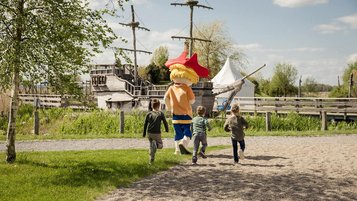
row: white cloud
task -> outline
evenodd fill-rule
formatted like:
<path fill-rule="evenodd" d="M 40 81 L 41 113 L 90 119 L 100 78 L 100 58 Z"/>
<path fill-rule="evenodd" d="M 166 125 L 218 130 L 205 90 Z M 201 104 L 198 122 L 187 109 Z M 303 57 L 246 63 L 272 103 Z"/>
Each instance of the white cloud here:
<path fill-rule="evenodd" d="M 236 45 L 237 47 L 238 48 L 246 50 L 253 50 L 257 49 L 262 48 L 262 44 L 261 46 L 259 43 L 252 43 L 248 44 Z"/>
<path fill-rule="evenodd" d="M 325 34 L 334 33 L 338 31 L 344 30 L 345 28 L 339 25 L 335 24 L 320 24 L 322 25 L 318 25 L 314 27 L 314 30 L 320 33 Z"/>
<path fill-rule="evenodd" d="M 347 63 L 352 63 L 357 62 L 357 53 L 353 54 L 352 54 L 348 56 Z"/>
<path fill-rule="evenodd" d="M 176 57 L 180 54 L 183 49 L 183 41 L 172 40 L 171 36 L 176 34 L 179 30 L 175 29 L 171 29 L 163 32 L 157 31 L 149 31 L 151 32 L 143 31 L 138 31 L 136 36 L 137 40 L 137 50 L 142 50 L 152 52 L 157 48 L 161 46 L 165 46 L 169 49 L 170 58 Z M 118 34 L 119 29 L 122 36 L 125 34 L 127 40 L 128 38 L 128 43 L 124 44 L 120 41 L 116 41 L 112 46 L 132 49 L 132 33 L 130 29 L 124 30 L 118 26 L 115 23 L 110 25 Z M 114 62 L 114 53 L 112 49 L 107 49 L 102 53 L 97 55 L 93 58 L 93 62 L 99 64 L 105 64 Z M 137 53 L 137 61 L 139 66 L 144 66 L 149 64 L 152 54 Z M 133 58 L 133 53 L 129 52 L 127 53 L 130 58 Z"/>
<path fill-rule="evenodd" d="M 348 26 L 353 29 L 357 29 L 357 14 L 353 14 L 355 15 L 346 16 L 338 18 L 337 20 Z"/>
<path fill-rule="evenodd" d="M 135 5 L 144 4 L 148 3 L 148 0 L 132 0 L 129 2 Z"/>
<path fill-rule="evenodd" d="M 321 52 L 325 51 L 325 49 L 324 48 L 308 47 L 291 48 L 287 49 L 265 49 L 262 45 L 255 43 L 251 43 L 253 44 L 239 45 L 237 46 L 248 51 L 257 52 L 278 53 L 295 52 L 302 53 Z"/>
<path fill-rule="evenodd" d="M 301 7 L 313 5 L 322 4 L 328 3 L 329 0 L 274 0 L 273 3 L 282 7 L 286 7 L 291 8 Z"/>
<path fill-rule="evenodd" d="M 313 28 L 314 30 L 319 32 L 323 34 L 327 34 L 334 33 L 338 31 L 346 30 L 350 28 L 351 29 L 357 29 L 357 14 L 352 14 L 354 15 L 345 16 L 334 19 L 334 21 L 328 24 L 322 24 L 318 25 Z"/>

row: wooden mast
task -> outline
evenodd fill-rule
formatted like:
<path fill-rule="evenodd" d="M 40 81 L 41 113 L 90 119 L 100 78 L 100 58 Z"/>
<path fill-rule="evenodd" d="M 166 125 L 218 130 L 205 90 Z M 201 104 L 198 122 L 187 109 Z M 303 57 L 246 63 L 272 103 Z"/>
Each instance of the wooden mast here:
<path fill-rule="evenodd" d="M 189 52 L 189 54 L 190 58 L 193 54 L 193 50 L 194 40 L 202 41 L 207 42 L 212 42 L 209 40 L 198 38 L 194 38 L 193 35 L 193 13 L 194 7 L 199 7 L 209 9 L 213 9 L 213 8 L 206 6 L 198 4 L 198 1 L 192 0 L 187 0 L 186 3 L 171 3 L 171 5 L 178 6 L 189 6 L 190 8 L 190 36 L 188 37 L 176 36 L 172 36 L 172 39 L 185 39 L 190 41 Z"/>
<path fill-rule="evenodd" d="M 139 22 L 136 22 L 135 19 L 134 9 L 133 5 L 131 5 L 132 21 L 129 23 L 118 23 L 125 26 L 128 26 L 132 28 L 133 36 L 133 49 L 119 48 L 126 51 L 132 51 L 134 54 L 134 84 L 136 85 L 138 84 L 138 80 L 137 61 L 137 54 L 135 53 L 139 52 L 144 53 L 151 54 L 151 52 L 141 50 L 137 50 L 136 47 L 136 29 L 141 29 L 147 31 L 151 31 L 147 28 L 139 26 Z"/>

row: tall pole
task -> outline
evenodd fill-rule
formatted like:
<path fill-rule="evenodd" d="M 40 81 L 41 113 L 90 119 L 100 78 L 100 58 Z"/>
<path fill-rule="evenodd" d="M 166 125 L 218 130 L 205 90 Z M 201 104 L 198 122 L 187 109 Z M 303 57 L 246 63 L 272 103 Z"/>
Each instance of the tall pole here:
<path fill-rule="evenodd" d="M 171 5 L 178 6 L 189 6 L 190 8 L 190 24 L 189 37 L 177 36 L 172 36 L 173 39 L 185 39 L 190 41 L 189 50 L 189 56 L 191 57 L 193 54 L 194 39 L 195 40 L 207 42 L 211 42 L 210 40 L 202 39 L 193 37 L 193 13 L 194 7 L 199 7 L 207 9 L 213 9 L 213 8 L 206 6 L 198 4 L 199 2 L 196 0 L 187 0 L 186 3 L 171 3 Z"/>
<path fill-rule="evenodd" d="M 302 79 L 301 81 L 302 77 L 300 76 L 298 90 L 298 97 L 301 97 L 301 87 Z"/>
<path fill-rule="evenodd" d="M 194 37 L 193 36 L 193 5 L 190 4 L 190 38 Z M 194 42 L 191 38 L 190 43 L 189 52 L 189 56 L 190 58 L 193 54 L 193 42 Z"/>
<path fill-rule="evenodd" d="M 141 50 L 137 50 L 136 47 L 136 29 L 140 29 L 148 31 L 150 31 L 150 30 L 144 27 L 142 27 L 139 25 L 140 23 L 135 21 L 135 16 L 134 9 L 133 5 L 131 5 L 132 21 L 129 23 L 118 23 L 125 26 L 128 26 L 132 28 L 133 36 L 133 49 L 119 48 L 119 49 L 127 51 L 130 51 L 134 53 L 134 76 L 133 74 L 134 80 L 134 85 L 136 85 L 138 84 L 138 80 L 137 63 L 137 52 L 151 54 L 151 52 Z"/>
<path fill-rule="evenodd" d="M 133 26 L 132 27 L 133 37 L 133 41 L 134 57 L 134 84 L 136 85 L 138 84 L 137 79 L 138 74 L 137 71 L 137 63 L 136 46 L 136 37 L 135 28 L 137 27 Z M 132 22 L 135 22 L 134 8 L 132 4 L 131 6 L 132 18 Z"/>

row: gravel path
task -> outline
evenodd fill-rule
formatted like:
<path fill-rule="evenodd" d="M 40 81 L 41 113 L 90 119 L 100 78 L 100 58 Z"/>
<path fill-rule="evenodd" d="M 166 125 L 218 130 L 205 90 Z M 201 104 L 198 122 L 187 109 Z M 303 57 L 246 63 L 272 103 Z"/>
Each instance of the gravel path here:
<path fill-rule="evenodd" d="M 356 200 L 357 196 L 357 135 L 338 135 L 326 137 L 246 137 L 246 159 L 241 161 L 241 165 L 233 165 L 231 148 L 208 153 L 208 159 L 199 158 L 198 165 L 193 165 L 188 161 L 169 170 L 152 175 L 134 183 L 126 188 L 119 188 L 97 199 L 102 201 L 131 200 L 266 200 L 282 200 L 287 201 L 304 200 L 321 200 L 325 201 L 344 200 L 349 201 Z M 101 139 L 99 140 L 72 140 L 50 141 L 16 142 L 17 151 L 75 150 L 147 148 L 147 139 Z M 209 146 L 222 144 L 230 145 L 230 138 L 208 138 Z M 165 148 L 173 147 L 172 139 L 164 139 Z M 0 150 L 5 150 L 5 142 L 0 142 Z"/>
<path fill-rule="evenodd" d="M 72 150 L 88 150 L 111 149 L 120 149 L 143 148 L 148 148 L 148 142 L 147 138 L 121 138 L 119 139 L 100 139 L 78 140 L 53 140 L 31 141 L 16 141 L 15 147 L 17 151 L 49 151 Z M 218 145 L 222 145 L 230 143 L 230 142 L 228 137 L 218 137 L 216 138 L 210 138 L 208 139 L 211 146 Z M 173 148 L 174 146 L 173 138 L 163 138 L 164 148 Z M 0 144 L 0 151 L 6 151 L 6 142 L 2 141 Z M 192 142 L 190 144 L 192 147 Z"/>
<path fill-rule="evenodd" d="M 166 171 L 150 176 L 132 184 L 126 188 L 120 188 L 98 199 L 102 201 L 137 200 L 237 200 L 259 200 L 303 201 L 310 200 L 333 201 L 337 200 L 352 201 L 357 199 L 357 134 L 347 136 L 319 137 L 254 137 L 246 138 L 246 159 L 242 161 L 240 165 L 233 165 L 231 149 L 222 150 L 209 153 L 207 159 L 199 159 L 198 165 L 191 165 L 189 161 Z M 212 144 L 212 139 L 207 142 Z"/>

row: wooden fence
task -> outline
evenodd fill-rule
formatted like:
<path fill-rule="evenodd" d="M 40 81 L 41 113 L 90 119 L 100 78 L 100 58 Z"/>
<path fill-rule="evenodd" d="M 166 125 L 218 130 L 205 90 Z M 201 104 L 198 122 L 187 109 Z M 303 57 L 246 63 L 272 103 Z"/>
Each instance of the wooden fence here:
<path fill-rule="evenodd" d="M 38 107 L 46 108 L 59 107 L 66 107 L 76 109 L 86 109 L 86 108 L 83 103 L 74 100 L 73 96 L 66 95 L 64 96 L 59 95 L 43 94 L 19 94 L 20 103 L 25 104 L 35 104 L 35 100 L 38 99 Z"/>
<path fill-rule="evenodd" d="M 344 115 L 357 115 L 357 98 L 307 98 L 285 97 L 241 97 L 233 99 L 233 102 L 236 102 L 240 105 L 241 111 L 246 112 L 264 113 L 269 112 L 283 113 L 296 112 L 302 114 L 321 114 L 321 112 L 326 112 L 327 114 Z"/>

